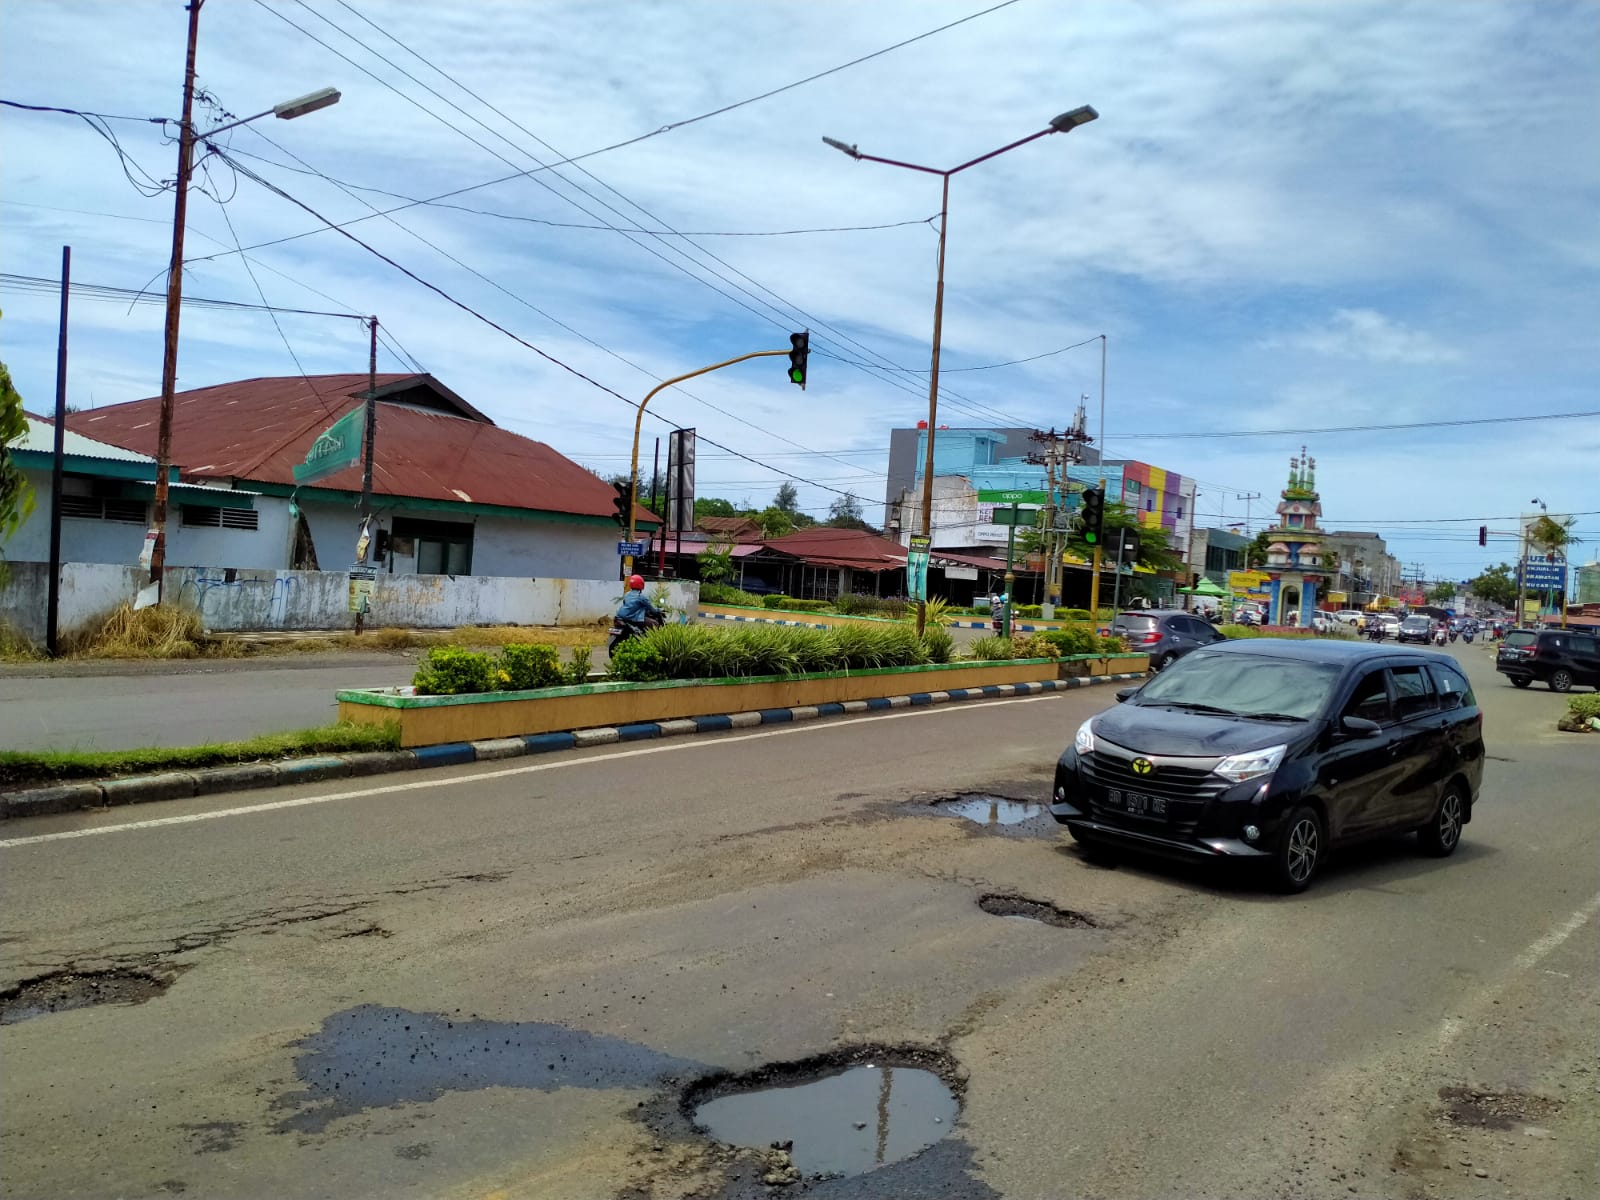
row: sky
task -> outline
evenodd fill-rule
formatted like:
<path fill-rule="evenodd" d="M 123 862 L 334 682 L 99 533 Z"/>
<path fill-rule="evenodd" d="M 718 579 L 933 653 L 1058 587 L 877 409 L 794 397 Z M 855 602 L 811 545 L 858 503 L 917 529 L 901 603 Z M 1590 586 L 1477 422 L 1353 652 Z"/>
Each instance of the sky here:
<path fill-rule="evenodd" d="M 699 493 L 762 505 L 792 475 L 804 509 L 820 515 L 844 491 L 881 513 L 889 431 L 926 418 L 940 183 L 937 176 L 852 160 L 822 143 L 825 134 L 886 157 L 946 169 L 1045 128 L 1057 113 L 1092 103 L 1100 119 L 978 165 L 951 178 L 939 423 L 1063 427 L 1087 394 L 1092 432 L 1111 456 L 1145 461 L 1199 479 L 1198 517 L 1210 525 L 1265 518 L 1302 443 L 1317 459 L 1326 528 L 1379 530 L 1401 561 L 1454 580 L 1515 556 L 1516 519 L 1534 499 L 1577 518 L 1578 560 L 1600 557 L 1600 417 L 1445 426 L 1430 423 L 1600 410 L 1600 3 L 1476 0 L 1262 3 L 1017 0 L 975 17 L 992 3 L 473 0 L 204 0 L 197 62 L 202 130 L 331 84 L 342 102 L 291 122 L 266 118 L 221 135 L 191 194 L 186 227 L 186 295 L 377 316 L 386 339 L 379 370 L 426 369 L 493 419 L 604 473 L 626 471 L 635 401 L 662 379 L 813 331 L 808 389 L 787 383 L 784 359 L 755 360 L 665 391 L 646 410 L 644 457 L 674 424 L 700 430 Z M 170 249 L 176 123 L 109 120 L 123 156 L 79 116 L 0 108 L 0 270 L 54 279 L 70 243 L 75 281 L 159 292 Z M 137 118 L 178 116 L 187 14 L 183 0 L 12 0 L 0 8 L 0 99 Z M 178 387 L 256 376 L 365 370 L 366 333 L 348 318 L 184 309 Z M 68 401 L 86 409 L 159 393 L 162 308 L 73 297 Z M 54 392 L 58 297 L 0 284 L 0 353 L 30 409 L 47 411 Z M 760 100 L 756 97 L 971 15 L 961 24 Z M 450 199 L 375 218 L 371 210 L 468 188 Z M 547 163 L 641 139 L 549 170 Z M 1098 429 L 1105 335 L 1105 428 Z"/>

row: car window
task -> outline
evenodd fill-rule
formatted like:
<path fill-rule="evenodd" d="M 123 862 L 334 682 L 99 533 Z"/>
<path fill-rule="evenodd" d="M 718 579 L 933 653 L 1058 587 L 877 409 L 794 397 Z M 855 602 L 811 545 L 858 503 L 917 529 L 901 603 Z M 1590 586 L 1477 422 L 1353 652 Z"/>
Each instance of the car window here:
<path fill-rule="evenodd" d="M 1428 712 L 1437 710 L 1439 702 L 1434 693 L 1425 668 L 1419 665 L 1392 668 L 1391 673 L 1396 693 L 1394 712 L 1396 720 L 1403 720 Z"/>
<path fill-rule="evenodd" d="M 1545 633 L 1538 636 L 1539 645 L 1543 649 L 1561 649 L 1566 646 L 1567 640 L 1563 635 L 1551 633 Z"/>
<path fill-rule="evenodd" d="M 1439 664 L 1430 664 L 1429 669 L 1436 690 L 1440 697 L 1442 706 L 1447 709 L 1476 706 L 1476 699 L 1468 682 L 1461 673 L 1450 667 Z"/>
<path fill-rule="evenodd" d="M 1584 635 L 1571 635 L 1570 639 L 1572 651 L 1576 653 L 1589 654 L 1595 654 L 1600 651 L 1600 641 L 1593 637 Z"/>
<path fill-rule="evenodd" d="M 1132 614 L 1118 614 L 1113 623 L 1112 628 L 1141 633 L 1148 632 L 1156 626 L 1156 618 L 1151 616 Z"/>
<path fill-rule="evenodd" d="M 1534 645 L 1537 640 L 1537 635 L 1530 631 L 1514 631 L 1507 634 L 1504 639 L 1504 645 L 1509 648 L 1524 648 Z"/>
<path fill-rule="evenodd" d="M 1391 714 L 1387 678 L 1384 670 L 1379 669 L 1367 673 L 1357 684 L 1340 716 L 1356 717 L 1384 724 L 1390 722 Z"/>

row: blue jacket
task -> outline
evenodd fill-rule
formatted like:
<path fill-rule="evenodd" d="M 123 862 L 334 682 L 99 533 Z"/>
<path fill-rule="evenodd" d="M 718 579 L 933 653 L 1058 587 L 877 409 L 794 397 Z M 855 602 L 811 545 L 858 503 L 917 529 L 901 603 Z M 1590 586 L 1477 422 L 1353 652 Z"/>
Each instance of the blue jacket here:
<path fill-rule="evenodd" d="M 664 615 L 645 596 L 642 591 L 630 591 L 623 600 L 617 612 L 617 619 L 643 625 L 648 617 Z"/>

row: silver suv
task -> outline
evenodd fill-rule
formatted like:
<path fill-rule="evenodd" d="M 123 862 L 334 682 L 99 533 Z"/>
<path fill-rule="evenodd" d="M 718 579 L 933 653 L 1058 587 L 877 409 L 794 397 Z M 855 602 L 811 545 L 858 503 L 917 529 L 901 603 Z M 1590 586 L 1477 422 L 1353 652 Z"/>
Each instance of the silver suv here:
<path fill-rule="evenodd" d="M 1118 613 L 1110 628 L 1112 635 L 1121 637 L 1131 650 L 1149 654 L 1152 672 L 1158 672 L 1192 650 L 1224 641 L 1225 637 L 1212 625 L 1194 614 L 1177 610 L 1131 610 Z"/>

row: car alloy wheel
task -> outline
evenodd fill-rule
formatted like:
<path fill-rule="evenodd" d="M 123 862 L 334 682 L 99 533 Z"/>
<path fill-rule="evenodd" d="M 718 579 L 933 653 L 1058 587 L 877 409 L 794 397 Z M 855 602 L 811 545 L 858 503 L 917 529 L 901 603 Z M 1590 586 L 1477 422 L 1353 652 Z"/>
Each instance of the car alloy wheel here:
<path fill-rule="evenodd" d="M 1321 863 L 1324 850 L 1324 838 L 1321 820 L 1312 808 L 1301 806 L 1290 814 L 1283 827 L 1274 861 L 1274 872 L 1279 890 L 1290 893 L 1297 893 L 1305 890 L 1311 883 Z"/>
<path fill-rule="evenodd" d="M 1570 691 L 1573 683 L 1571 672 L 1566 669 L 1559 669 L 1553 672 L 1549 680 L 1550 690 L 1563 693 Z"/>
<path fill-rule="evenodd" d="M 1459 787 L 1452 785 L 1446 790 L 1430 823 L 1418 831 L 1419 841 L 1425 852 L 1433 856 L 1442 857 L 1451 855 L 1459 843 L 1465 818 L 1465 806 Z"/>

